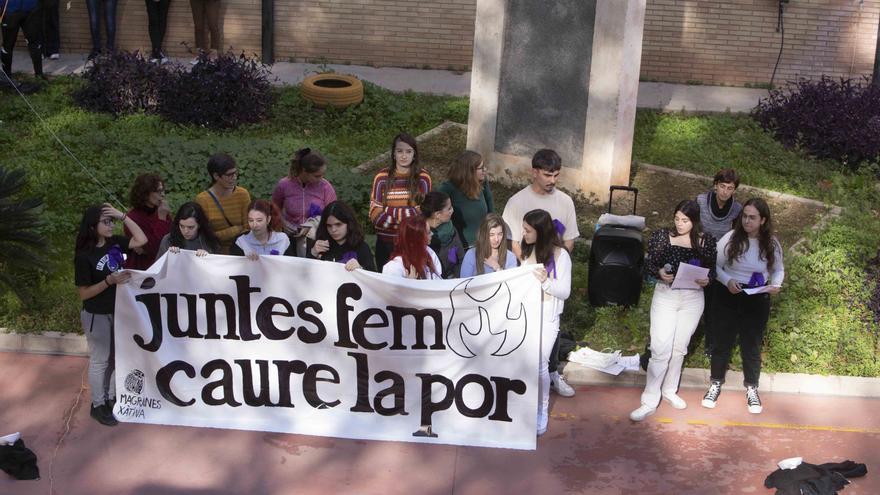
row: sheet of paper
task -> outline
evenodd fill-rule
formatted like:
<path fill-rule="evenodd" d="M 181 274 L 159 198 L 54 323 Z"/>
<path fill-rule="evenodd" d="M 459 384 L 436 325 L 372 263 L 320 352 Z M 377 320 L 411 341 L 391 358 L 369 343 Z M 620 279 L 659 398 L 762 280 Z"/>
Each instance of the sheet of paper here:
<path fill-rule="evenodd" d="M 744 292 L 749 295 L 759 294 L 763 293 L 767 293 L 771 287 L 778 288 L 782 286 L 774 285 L 766 285 L 756 288 L 749 288 L 743 289 L 743 293 Z"/>
<path fill-rule="evenodd" d="M 675 278 L 671 286 L 674 289 L 702 289 L 695 281 L 699 279 L 707 279 L 708 277 L 709 269 L 692 265 L 687 263 L 680 262 Z"/>

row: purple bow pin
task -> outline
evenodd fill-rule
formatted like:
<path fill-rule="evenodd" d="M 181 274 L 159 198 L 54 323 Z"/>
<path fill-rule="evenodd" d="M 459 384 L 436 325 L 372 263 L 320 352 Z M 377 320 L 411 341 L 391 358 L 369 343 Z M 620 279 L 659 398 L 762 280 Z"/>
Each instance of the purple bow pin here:
<path fill-rule="evenodd" d="M 318 216 L 320 216 L 323 210 L 321 206 L 315 203 L 310 203 L 306 217 L 306 218 L 310 218 Z"/>
<path fill-rule="evenodd" d="M 272 255 L 278 255 L 280 254 L 278 250 L 276 249 L 272 249 L 269 254 Z"/>
<path fill-rule="evenodd" d="M 353 259 L 357 259 L 357 253 L 354 251 L 348 251 L 343 254 L 340 259 L 339 262 L 344 264 Z"/>
<path fill-rule="evenodd" d="M 693 259 L 688 260 L 687 264 L 699 267 L 703 267 L 702 266 L 700 259 L 696 258 L 691 258 Z"/>
<path fill-rule="evenodd" d="M 458 250 L 457 246 L 453 246 L 448 250 L 447 255 L 447 261 L 451 264 L 455 265 L 458 261 Z"/>
<path fill-rule="evenodd" d="M 555 218 L 552 223 L 553 223 L 555 230 L 561 238 L 564 234 L 566 230 L 566 228 L 564 224 Z"/>
<path fill-rule="evenodd" d="M 752 288 L 765 286 L 766 282 L 762 273 L 760 272 L 753 272 L 749 281 L 747 285 Z"/>
<path fill-rule="evenodd" d="M 112 272 L 121 269 L 124 263 L 124 257 L 121 248 L 115 244 L 110 247 L 107 253 L 108 257 L 108 266 Z"/>

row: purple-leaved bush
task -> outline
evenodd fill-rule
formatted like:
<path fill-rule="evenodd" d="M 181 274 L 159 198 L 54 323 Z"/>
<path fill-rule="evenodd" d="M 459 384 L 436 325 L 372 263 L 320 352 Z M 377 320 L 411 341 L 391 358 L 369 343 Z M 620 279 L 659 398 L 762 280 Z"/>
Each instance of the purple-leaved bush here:
<path fill-rule="evenodd" d="M 855 170 L 865 161 L 875 160 L 880 154 L 880 84 L 872 85 L 869 79 L 835 79 L 825 76 L 818 80 L 801 80 L 787 83 L 785 87 L 771 91 L 768 97 L 760 101 L 751 116 L 766 130 L 770 132 L 787 147 L 799 147 L 816 157 L 834 159 Z"/>
<path fill-rule="evenodd" d="M 210 59 L 206 54 L 199 55 L 199 63 L 191 68 L 172 64 L 160 65 L 150 62 L 137 52 L 118 52 L 97 58 L 83 74 L 86 84 L 74 93 L 74 100 L 86 110 L 111 113 L 118 116 L 144 111 L 149 114 L 158 114 L 167 120 L 182 124 L 191 124 L 220 129 L 236 127 L 243 124 L 259 122 L 267 118 L 273 99 L 268 68 L 255 59 L 229 52 Z"/>

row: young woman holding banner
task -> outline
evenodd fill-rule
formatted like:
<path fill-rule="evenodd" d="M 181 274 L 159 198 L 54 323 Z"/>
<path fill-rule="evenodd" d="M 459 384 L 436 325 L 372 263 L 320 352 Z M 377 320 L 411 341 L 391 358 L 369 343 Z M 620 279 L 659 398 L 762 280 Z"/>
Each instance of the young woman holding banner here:
<path fill-rule="evenodd" d="M 391 255 L 391 260 L 384 264 L 382 270 L 383 274 L 414 279 L 441 279 L 441 264 L 436 254 L 428 246 L 431 234 L 427 222 L 421 215 L 405 218 L 400 225 L 394 249 Z"/>
<path fill-rule="evenodd" d="M 91 417 L 103 425 L 112 426 L 118 424 L 112 412 L 115 401 L 115 387 L 113 347 L 115 294 L 117 284 L 127 283 L 131 276 L 129 272 L 123 271 L 124 253 L 147 244 L 147 237 L 137 223 L 125 214 L 106 203 L 88 207 L 84 212 L 76 240 L 74 264 L 75 272 L 74 276 L 79 296 L 83 303 L 81 321 L 89 352 L 88 378 L 91 391 Z M 131 238 L 113 234 L 116 221 L 121 221 L 131 234 Z"/>
<path fill-rule="evenodd" d="M 572 263 L 570 257 L 559 236 L 549 212 L 538 209 L 527 212 L 522 221 L 521 263 L 525 265 L 534 264 L 543 264 L 543 268 L 536 269 L 534 273 L 542 288 L 543 320 L 541 342 L 541 355 L 539 363 L 539 392 L 537 434 L 542 435 L 547 431 L 548 419 L 550 381 L 549 358 L 559 331 L 560 317 L 563 311 L 565 300 L 570 296 Z"/>
<path fill-rule="evenodd" d="M 495 213 L 489 213 L 482 222 L 477 232 L 474 244 L 466 253 L 463 259 L 460 276 L 464 278 L 517 267 L 517 258 L 509 248 L 510 242 L 508 238 L 509 230 L 501 216 Z"/>

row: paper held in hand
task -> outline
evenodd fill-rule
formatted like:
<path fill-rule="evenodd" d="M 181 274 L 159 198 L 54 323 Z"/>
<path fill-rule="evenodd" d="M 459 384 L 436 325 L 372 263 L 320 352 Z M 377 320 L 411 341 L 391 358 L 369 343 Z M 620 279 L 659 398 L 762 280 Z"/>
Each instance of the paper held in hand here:
<path fill-rule="evenodd" d="M 671 286 L 674 289 L 702 289 L 702 287 L 696 283 L 696 280 L 704 279 L 708 278 L 709 269 L 693 265 L 686 263 L 680 262 L 675 278 Z"/>
<path fill-rule="evenodd" d="M 770 292 L 769 291 L 770 288 L 780 288 L 780 285 L 766 285 L 761 287 L 753 288 L 746 288 L 742 291 L 749 295 L 753 295 L 758 294 Z"/>

